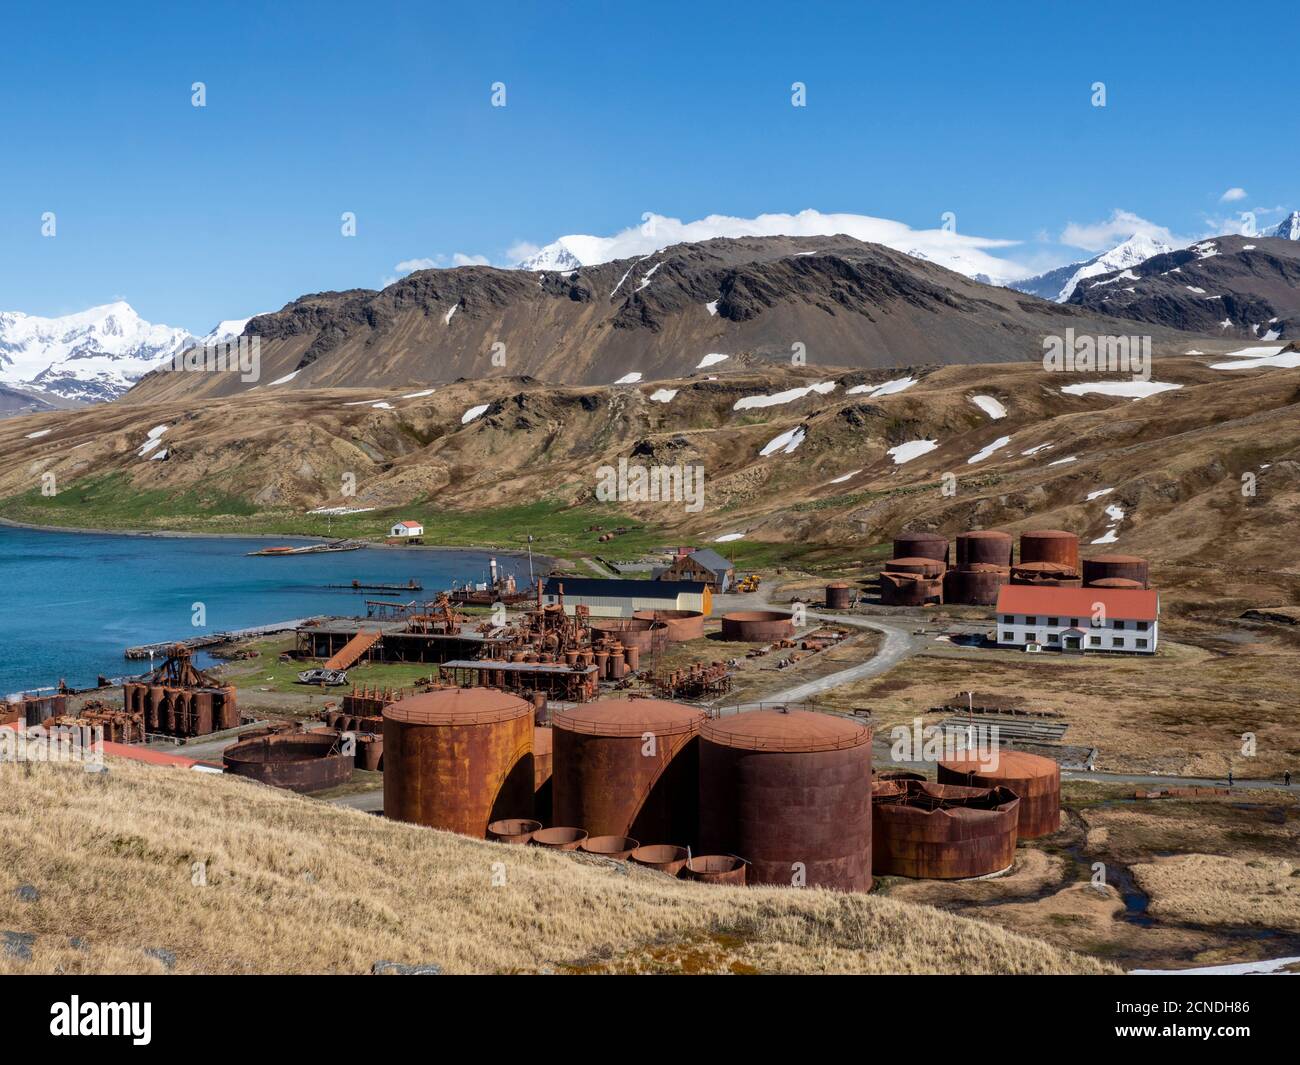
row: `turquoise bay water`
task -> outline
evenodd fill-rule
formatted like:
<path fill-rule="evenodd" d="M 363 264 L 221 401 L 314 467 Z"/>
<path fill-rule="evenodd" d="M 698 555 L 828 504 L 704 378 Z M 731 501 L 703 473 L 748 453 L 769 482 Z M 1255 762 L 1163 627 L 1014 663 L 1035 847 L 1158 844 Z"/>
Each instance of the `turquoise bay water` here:
<path fill-rule="evenodd" d="M 0 694 L 56 684 L 61 677 L 75 687 L 90 686 L 99 674 L 111 677 L 140 672 L 148 663 L 126 661 L 122 652 L 129 646 L 266 624 L 320 614 L 365 614 L 364 599 L 378 595 L 326 589 L 327 584 L 351 582 L 398 583 L 414 578 L 424 584 L 424 592 L 384 598 L 392 602 L 428 599 L 455 580 L 487 580 L 489 552 L 376 549 L 292 557 L 245 557 L 247 552 L 267 545 L 298 542 L 282 538 L 174 538 L 37 531 L 0 526 Z M 496 555 L 501 570 L 528 581 L 528 560 Z M 193 604 L 200 602 L 206 607 L 206 627 L 192 626 Z"/>

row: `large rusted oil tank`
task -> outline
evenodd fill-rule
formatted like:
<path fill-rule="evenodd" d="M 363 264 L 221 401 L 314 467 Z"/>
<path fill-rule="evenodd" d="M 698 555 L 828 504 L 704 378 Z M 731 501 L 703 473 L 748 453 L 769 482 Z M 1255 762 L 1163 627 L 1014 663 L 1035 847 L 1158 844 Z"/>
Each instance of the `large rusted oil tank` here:
<path fill-rule="evenodd" d="M 1105 588 L 1112 588 L 1134 590 L 1144 590 L 1144 585 L 1138 581 L 1119 578 L 1104 578 L 1092 582 L 1088 587 Z"/>
<path fill-rule="evenodd" d="M 661 621 L 666 625 L 668 643 L 681 642 L 702 638 L 704 634 L 703 624 L 705 615 L 697 610 L 642 610 L 634 611 L 633 618 L 640 620 Z"/>
<path fill-rule="evenodd" d="M 943 603 L 943 578 L 926 578 L 912 574 L 883 572 L 880 575 L 880 602 L 885 605 L 906 606 L 920 606 L 932 603 Z"/>
<path fill-rule="evenodd" d="M 790 613 L 778 611 L 738 611 L 722 615 L 721 634 L 724 640 L 744 642 L 766 642 L 792 638 L 794 634 L 793 618 Z"/>
<path fill-rule="evenodd" d="M 913 558 L 904 557 L 890 560 L 882 564 L 882 571 L 886 572 L 911 574 L 931 578 L 942 576 L 946 568 L 944 563 L 934 559 L 917 557 Z"/>
<path fill-rule="evenodd" d="M 895 559 L 920 557 L 934 559 L 945 563 L 949 563 L 949 542 L 947 537 L 941 534 L 926 532 L 900 532 L 893 541 L 893 555 Z"/>
<path fill-rule="evenodd" d="M 706 715 L 700 708 L 654 699 L 610 699 L 598 700 L 553 713 L 553 820 L 560 824 L 581 825 L 593 836 L 620 836 L 652 841 L 669 840 L 682 844 L 692 843 L 696 836 L 698 789 L 698 730 Z"/>
<path fill-rule="evenodd" d="M 298 792 L 312 792 L 346 783 L 351 777 L 354 765 L 353 755 L 344 755 L 338 733 L 278 733 L 236 743 L 222 753 L 226 772 Z"/>
<path fill-rule="evenodd" d="M 1022 533 L 1020 540 L 1020 560 L 1022 564 L 1044 562 L 1055 563 L 1070 570 L 1076 575 L 1080 572 L 1079 539 L 1076 534 L 1059 530 L 1035 530 Z"/>
<path fill-rule="evenodd" d="M 872 837 L 873 874 L 919 878 L 958 879 L 982 876 L 1008 869 L 1014 862 L 1020 801 L 1007 787 L 983 788 L 946 785 L 914 780 L 888 780 L 873 784 Z"/>
<path fill-rule="evenodd" d="M 850 585 L 842 581 L 838 581 L 827 584 L 825 594 L 825 602 L 828 609 L 848 609 L 851 603 L 852 595 L 852 589 Z"/>
<path fill-rule="evenodd" d="M 599 618 L 590 620 L 590 628 L 596 637 L 605 636 L 618 641 L 625 649 L 634 648 L 647 653 L 662 647 L 668 642 L 668 627 L 663 621 L 633 617 L 631 618 Z"/>
<path fill-rule="evenodd" d="M 553 728 L 548 726 L 534 726 L 533 739 L 534 788 L 534 815 L 546 824 L 551 823 L 552 811 Z"/>
<path fill-rule="evenodd" d="M 977 563 L 961 569 L 950 569 L 943 576 L 943 598 L 945 603 L 953 603 L 975 605 L 995 605 L 1001 587 L 1009 582 L 1009 570 L 1004 567 Z"/>
<path fill-rule="evenodd" d="M 1082 587 L 1082 580 L 1078 572 L 1061 563 L 1038 561 L 1019 563 L 1011 568 L 1010 583 L 1014 585 L 1039 585 L 1047 587 Z"/>
<path fill-rule="evenodd" d="M 1055 832 L 1060 828 L 1060 765 L 1051 759 L 1023 752 L 999 750 L 995 767 L 973 755 L 957 760 L 940 762 L 937 771 L 938 783 L 987 788 L 1005 786 L 1021 799 L 1019 814 L 1019 838 L 1032 839 Z"/>
<path fill-rule="evenodd" d="M 700 733 L 700 852 L 737 855 L 749 861 L 748 883 L 790 886 L 798 883 L 847 891 L 868 891 L 871 885 L 871 730 L 851 718 L 796 709 L 751 711 L 705 721 Z"/>
<path fill-rule="evenodd" d="M 956 540 L 956 558 L 958 567 L 964 567 L 980 564 L 1009 568 L 1012 563 L 1013 539 L 1009 533 L 993 530 L 976 530 L 957 534 Z"/>
<path fill-rule="evenodd" d="M 384 812 L 386 817 L 484 838 L 489 823 L 499 820 L 528 818 L 533 815 L 535 778 L 532 750 L 534 731 L 532 703 L 490 688 L 445 688 L 413 696 L 384 707 Z"/>
<path fill-rule="evenodd" d="M 1135 556 L 1114 554 L 1099 556 L 1082 560 L 1082 575 L 1085 586 L 1112 586 L 1097 583 L 1103 580 L 1117 579 L 1136 582 L 1138 586 L 1145 589 L 1149 586 L 1149 565 L 1147 559 Z"/>

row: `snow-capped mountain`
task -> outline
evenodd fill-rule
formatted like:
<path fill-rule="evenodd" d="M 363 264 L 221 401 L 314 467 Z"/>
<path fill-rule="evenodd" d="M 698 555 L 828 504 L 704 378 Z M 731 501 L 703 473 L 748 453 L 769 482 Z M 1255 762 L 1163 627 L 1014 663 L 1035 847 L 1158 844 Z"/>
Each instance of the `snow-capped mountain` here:
<path fill-rule="evenodd" d="M 1276 237 L 1289 240 L 1300 240 L 1300 211 L 1293 211 L 1289 216 L 1276 226 L 1266 231 L 1263 236 Z"/>
<path fill-rule="evenodd" d="M 204 337 L 195 337 L 188 330 L 144 321 L 128 303 L 121 301 L 50 319 L 18 312 L 0 312 L 0 382 L 34 394 L 44 393 L 77 403 L 92 403 L 113 400 L 127 391 L 141 377 L 189 346 L 229 341 L 240 336 L 251 318 L 222 320 Z"/>
<path fill-rule="evenodd" d="M 0 382 L 81 402 L 96 402 L 113 399 L 125 392 L 136 380 L 194 340 L 187 330 L 146 322 L 123 300 L 61 317 L 47 318 L 16 312 L 0 312 Z"/>
<path fill-rule="evenodd" d="M 806 210 L 793 214 L 765 214 L 750 218 L 712 215 L 691 222 L 648 213 L 641 224 L 606 237 L 577 234 L 562 236 L 516 264 L 519 269 L 535 271 L 569 271 L 624 259 L 643 258 L 676 244 L 696 243 L 716 238 L 792 237 L 845 235 L 882 245 L 986 283 L 1004 285 L 1025 272 L 1018 264 L 993 254 L 989 250 L 1013 246 L 1015 241 L 964 234 L 950 228 L 919 230 L 901 222 L 863 215 Z"/>
<path fill-rule="evenodd" d="M 1039 275 L 1011 282 L 1008 287 L 1058 302 L 1067 301 L 1081 281 L 1087 278 L 1130 268 L 1154 256 L 1176 250 L 1172 246 L 1141 234 L 1135 234 L 1122 243 L 1090 259 L 1071 263 Z"/>

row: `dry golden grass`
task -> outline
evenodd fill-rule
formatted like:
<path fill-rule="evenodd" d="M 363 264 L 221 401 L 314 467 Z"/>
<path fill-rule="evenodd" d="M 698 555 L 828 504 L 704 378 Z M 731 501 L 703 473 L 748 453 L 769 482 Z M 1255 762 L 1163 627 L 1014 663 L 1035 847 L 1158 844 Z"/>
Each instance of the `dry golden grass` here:
<path fill-rule="evenodd" d="M 1149 912 L 1161 918 L 1208 925 L 1249 925 L 1276 930 L 1300 930 L 1300 871 L 1292 862 L 1278 858 L 1254 857 L 1248 860 L 1204 854 L 1156 858 L 1153 862 L 1131 867 L 1141 889 L 1151 897 Z"/>
<path fill-rule="evenodd" d="M 809 972 L 1096 973 L 1115 971 L 1098 961 L 984 923 L 885 898 L 787 889 L 734 889 L 690 884 L 619 864 L 485 842 L 395 823 L 235 779 L 111 760 L 110 774 L 89 774 L 74 766 L 0 766 L 0 928 L 37 934 L 30 962 L 0 955 L 0 972 L 151 972 L 164 967 L 147 949 L 172 951 L 177 972 L 367 972 L 379 960 L 438 964 L 447 972 L 621 970 Z M 25 883 L 38 888 L 39 900 L 23 902 L 14 890 Z M 191 883 L 194 862 L 206 862 L 206 886 Z"/>

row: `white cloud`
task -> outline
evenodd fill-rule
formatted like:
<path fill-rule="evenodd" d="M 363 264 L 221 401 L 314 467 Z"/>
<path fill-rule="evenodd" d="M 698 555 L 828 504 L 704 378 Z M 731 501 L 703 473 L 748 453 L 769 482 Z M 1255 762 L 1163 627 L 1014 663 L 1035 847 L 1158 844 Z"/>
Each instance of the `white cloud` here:
<path fill-rule="evenodd" d="M 1168 228 L 1149 221 L 1132 212 L 1115 208 L 1108 219 L 1094 223 L 1069 223 L 1061 233 L 1061 243 L 1095 252 L 1106 250 L 1136 234 L 1140 234 L 1170 245 L 1181 246 L 1186 242 L 1172 234 Z"/>
<path fill-rule="evenodd" d="M 430 258 L 417 258 L 402 261 L 395 265 L 394 270 L 403 275 L 420 270 L 436 268 L 440 263 Z"/>
<path fill-rule="evenodd" d="M 608 237 L 577 234 L 564 236 L 553 242 L 567 248 L 582 264 L 591 265 L 622 259 L 646 256 L 676 243 L 701 241 L 718 237 L 847 235 L 925 258 L 968 275 L 985 274 L 997 281 L 1026 277 L 1027 271 L 1021 264 L 989 253 L 993 249 L 1017 246 L 1018 241 L 978 236 L 938 229 L 914 229 L 905 223 L 863 215 L 806 210 L 793 214 L 765 214 L 750 218 L 714 215 L 688 222 L 651 213 L 640 226 L 630 227 Z M 510 250 L 511 262 L 519 262 L 540 250 L 533 243 L 519 242 Z"/>
<path fill-rule="evenodd" d="M 384 277 L 381 287 L 385 288 L 415 271 L 440 268 L 472 266 L 477 265 L 491 265 L 489 258 L 481 255 L 470 255 L 458 251 L 449 256 L 442 254 L 432 257 L 421 257 L 404 260 L 393 266 L 394 274 Z"/>
<path fill-rule="evenodd" d="M 1247 194 L 1246 190 L 1240 187 L 1233 187 L 1226 190 L 1220 197 L 1220 202 L 1236 202 L 1247 198 Z"/>

